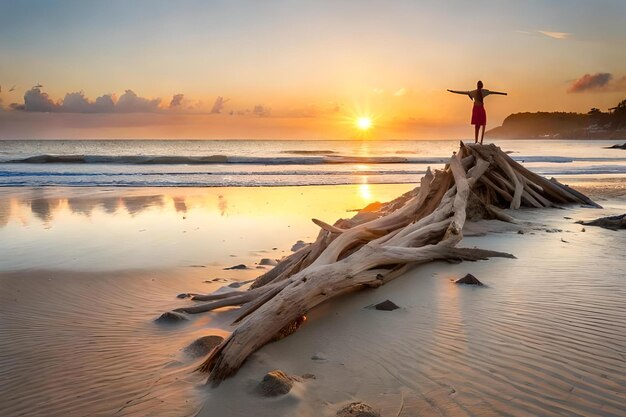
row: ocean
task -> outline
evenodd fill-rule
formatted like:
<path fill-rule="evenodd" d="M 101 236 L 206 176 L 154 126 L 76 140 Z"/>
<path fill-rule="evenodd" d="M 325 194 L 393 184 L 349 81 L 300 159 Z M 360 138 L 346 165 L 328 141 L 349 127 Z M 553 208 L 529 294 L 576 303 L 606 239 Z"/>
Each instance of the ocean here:
<path fill-rule="evenodd" d="M 310 141 L 294 140 L 272 141 L 228 140 L 2 140 L 0 144 L 0 186 L 76 186 L 165 187 L 178 186 L 211 187 L 288 186 L 312 185 L 416 183 L 429 165 L 433 169 L 442 167 L 458 145 L 458 140 L 424 141 L 391 141 L 383 140 L 355 141 Z M 605 149 L 618 141 L 546 140 L 497 140 L 497 144 L 530 169 L 544 176 L 599 175 L 624 176 L 626 172 L 626 152 L 618 149 Z"/>

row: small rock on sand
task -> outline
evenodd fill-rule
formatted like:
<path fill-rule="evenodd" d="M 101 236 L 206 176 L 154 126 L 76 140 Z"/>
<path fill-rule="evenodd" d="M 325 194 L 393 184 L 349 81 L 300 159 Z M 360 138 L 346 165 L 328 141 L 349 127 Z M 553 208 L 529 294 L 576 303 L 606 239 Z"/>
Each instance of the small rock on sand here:
<path fill-rule="evenodd" d="M 295 252 L 301 249 L 307 245 L 304 241 L 300 240 L 299 240 L 291 247 L 291 251 L 294 252 Z"/>
<path fill-rule="evenodd" d="M 182 293 L 177 295 L 177 298 L 182 299 L 190 297 L 190 294 L 186 293 Z"/>
<path fill-rule="evenodd" d="M 259 265 L 268 265 L 273 266 L 277 265 L 277 262 L 275 260 L 268 258 L 264 258 L 260 260 Z"/>
<path fill-rule="evenodd" d="M 275 370 L 270 372 L 269 372 L 264 376 L 262 381 L 257 385 L 256 390 L 257 393 L 265 397 L 274 397 L 287 394 L 293 386 L 294 378 L 279 370 Z"/>
<path fill-rule="evenodd" d="M 234 282 L 230 284 L 229 283 L 228 287 L 233 288 L 238 288 L 246 284 L 246 282 Z"/>
<path fill-rule="evenodd" d="M 476 277 L 471 274 L 468 274 L 463 277 L 455 281 L 453 281 L 457 284 L 474 285 L 478 286 L 482 286 L 483 284 Z"/>
<path fill-rule="evenodd" d="M 210 280 L 206 280 L 203 282 L 207 283 L 218 282 L 227 282 L 230 280 L 223 278 L 215 278 Z"/>
<path fill-rule="evenodd" d="M 389 300 L 386 300 L 382 302 L 375 305 L 374 304 L 374 309 L 382 311 L 392 311 L 400 308 L 400 307 L 396 305 L 396 304 Z"/>
<path fill-rule="evenodd" d="M 188 319 L 184 314 L 176 312 L 170 311 L 164 313 L 155 320 L 156 322 L 163 323 L 171 323 L 183 321 L 189 320 Z"/>
<path fill-rule="evenodd" d="M 327 358 L 324 353 L 319 352 L 315 354 L 310 358 L 313 360 L 319 361 L 323 361 L 327 360 Z"/>
<path fill-rule="evenodd" d="M 360 402 L 354 402 L 345 406 L 337 412 L 336 417 L 381 417 L 380 413 L 376 411 L 370 406 L 364 403 Z"/>
<path fill-rule="evenodd" d="M 301 378 L 306 379 L 316 379 L 316 376 L 314 374 L 310 373 L 306 373 L 302 375 L 301 374 Z"/>
<path fill-rule="evenodd" d="M 230 267 L 224 268 L 224 270 L 241 270 L 248 269 L 248 267 L 244 264 L 240 264 Z"/>
<path fill-rule="evenodd" d="M 590 221 L 578 221 L 577 223 L 581 224 L 586 225 L 596 226 L 612 230 L 626 229 L 626 213 L 621 215 L 611 216 L 600 218 Z"/>
<path fill-rule="evenodd" d="M 210 335 L 208 336 L 201 337 L 190 344 L 184 350 L 187 354 L 193 357 L 198 357 L 207 355 L 212 349 L 221 343 L 224 339 L 223 337 L 215 335 Z"/>
<path fill-rule="evenodd" d="M 626 150 L 626 143 L 625 143 L 621 145 L 620 144 L 616 144 L 605 148 L 606 149 L 621 149 Z"/>

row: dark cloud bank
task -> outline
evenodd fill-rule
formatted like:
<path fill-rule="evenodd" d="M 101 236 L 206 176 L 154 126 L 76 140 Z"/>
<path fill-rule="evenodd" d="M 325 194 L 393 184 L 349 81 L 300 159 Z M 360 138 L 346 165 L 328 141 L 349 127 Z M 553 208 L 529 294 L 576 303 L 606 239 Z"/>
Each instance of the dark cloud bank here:
<path fill-rule="evenodd" d="M 42 91 L 38 85 L 28 90 L 24 95 L 24 104 L 14 103 L 10 105 L 11 109 L 29 112 L 86 113 L 125 113 L 148 112 L 157 112 L 161 110 L 160 106 L 161 102 L 161 98 L 150 99 L 139 96 L 132 90 L 127 90 L 116 101 L 114 95 L 108 94 L 98 97 L 93 101 L 89 100 L 82 92 L 67 93 L 63 99 L 56 102 L 50 98 L 48 94 Z M 169 107 L 174 108 L 181 105 L 184 97 L 184 94 L 175 94 L 172 99 Z"/>
<path fill-rule="evenodd" d="M 626 75 L 616 80 L 612 73 L 596 73 L 594 74 L 586 74 L 571 83 L 567 91 L 569 93 L 594 92 L 607 92 L 626 91 Z"/>

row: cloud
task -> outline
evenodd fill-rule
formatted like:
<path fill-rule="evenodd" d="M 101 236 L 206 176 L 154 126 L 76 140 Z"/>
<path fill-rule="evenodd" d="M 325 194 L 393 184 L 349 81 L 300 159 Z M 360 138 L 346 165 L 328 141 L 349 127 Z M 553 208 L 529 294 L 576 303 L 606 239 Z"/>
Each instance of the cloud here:
<path fill-rule="evenodd" d="M 109 95 L 104 95 L 97 98 L 96 99 L 93 106 L 97 113 L 110 113 L 114 112 L 115 108 L 114 95 L 108 94 Z"/>
<path fill-rule="evenodd" d="M 126 90 L 124 94 L 121 95 L 115 106 L 115 111 L 122 113 L 147 112 L 154 112 L 159 110 L 159 106 L 161 102 L 161 98 L 149 99 L 139 96 L 131 90 Z"/>
<path fill-rule="evenodd" d="M 538 30 L 537 32 L 548 37 L 559 40 L 563 40 L 568 39 L 571 35 L 571 33 L 563 32 L 546 31 Z"/>
<path fill-rule="evenodd" d="M 394 92 L 393 96 L 398 97 L 400 97 L 412 95 L 413 91 L 404 87 L 401 88 Z"/>
<path fill-rule="evenodd" d="M 229 101 L 229 99 L 225 99 L 221 96 L 218 96 L 215 101 L 211 109 L 210 113 L 213 114 L 220 114 L 222 111 L 225 103 Z"/>
<path fill-rule="evenodd" d="M 83 92 L 67 93 L 62 101 L 54 111 L 69 113 L 112 113 L 115 109 L 115 104 L 112 95 L 104 95 L 99 97 L 93 102 L 91 102 L 85 97 Z"/>
<path fill-rule="evenodd" d="M 623 76 L 615 81 L 612 73 L 596 73 L 594 74 L 586 74 L 572 82 L 566 91 L 569 93 L 594 92 L 609 92 L 626 91 L 626 76 Z"/>
<path fill-rule="evenodd" d="M 407 94 L 407 90 L 405 88 L 401 88 L 395 92 L 394 95 L 394 96 L 398 97 L 405 96 Z"/>
<path fill-rule="evenodd" d="M 41 91 L 40 87 L 33 87 L 32 89 L 27 91 L 24 96 L 24 110 L 32 112 L 52 112 L 58 110 L 58 105 L 49 97 L 47 93 Z"/>
<path fill-rule="evenodd" d="M 182 103 L 184 98 L 184 94 L 182 94 L 178 93 L 180 94 L 175 94 L 172 98 L 169 105 L 169 108 L 173 108 L 181 106 Z"/>
<path fill-rule="evenodd" d="M 253 113 L 258 116 L 261 117 L 266 117 L 270 115 L 270 109 L 262 105 L 255 105 L 253 109 Z"/>
<path fill-rule="evenodd" d="M 114 94 L 106 94 L 96 98 L 95 101 L 91 101 L 86 97 L 82 91 L 67 93 L 63 99 L 56 102 L 51 99 L 48 94 L 41 90 L 42 86 L 38 85 L 28 90 L 24 95 L 24 104 L 14 103 L 10 105 L 10 109 L 31 112 L 48 112 L 71 113 L 122 113 L 145 112 L 156 112 L 160 110 L 161 98 L 149 99 L 137 95 L 131 90 L 127 90 L 116 102 Z"/>
<path fill-rule="evenodd" d="M 515 30 L 515 32 L 520 34 L 532 36 L 536 37 L 540 35 L 543 36 L 558 40 L 565 40 L 571 37 L 572 35 L 571 33 L 565 32 L 548 31 L 540 30 L 534 30 L 530 31 L 526 30 Z"/>

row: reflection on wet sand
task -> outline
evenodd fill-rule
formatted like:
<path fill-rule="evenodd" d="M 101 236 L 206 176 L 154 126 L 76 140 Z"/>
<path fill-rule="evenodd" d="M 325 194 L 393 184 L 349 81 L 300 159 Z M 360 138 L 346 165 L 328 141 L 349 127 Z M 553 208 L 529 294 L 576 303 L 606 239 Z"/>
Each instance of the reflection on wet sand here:
<path fill-rule="evenodd" d="M 151 207 L 163 207 L 163 201 L 165 196 L 159 195 L 147 195 L 145 196 L 141 196 L 123 197 L 122 201 L 127 210 L 129 214 L 134 215 L 141 213 L 144 210 Z"/>
<path fill-rule="evenodd" d="M 89 217 L 95 208 L 99 206 L 100 204 L 99 200 L 76 198 L 71 198 L 67 200 L 68 206 L 72 213 L 82 215 Z"/>
<path fill-rule="evenodd" d="M 218 198 L 218 207 L 220 211 L 221 216 L 227 215 L 226 214 L 228 208 L 228 204 L 226 200 L 223 195 L 219 195 Z"/>
<path fill-rule="evenodd" d="M 187 206 L 183 197 L 177 196 L 173 198 L 174 206 L 177 212 L 187 213 Z"/>
<path fill-rule="evenodd" d="M 68 211 L 73 214 L 91 218 L 94 211 L 100 208 L 105 214 L 115 214 L 122 206 L 129 215 L 136 215 L 155 207 L 162 207 L 169 199 L 177 212 L 187 212 L 185 197 L 172 197 L 165 195 L 153 195 L 122 197 L 118 196 L 110 197 L 84 196 L 68 198 L 48 197 L 41 190 L 37 190 L 30 196 L 21 196 L 4 198 L 0 197 L 0 227 L 6 226 L 11 220 L 22 218 L 29 210 L 35 218 L 45 222 L 51 222 L 60 212 Z"/>
<path fill-rule="evenodd" d="M 0 260 L 0 271 L 32 267 L 97 268 L 167 267 L 211 262 L 237 254 L 266 249 L 268 245 L 290 247 L 296 240 L 313 240 L 318 228 L 310 222 L 310 217 L 317 216 L 330 220 L 347 216 L 346 210 L 365 206 L 374 201 L 386 201 L 409 189 L 412 185 L 378 186 L 363 185 L 357 186 L 323 187 L 225 188 L 127 188 L 119 189 L 77 188 L 0 188 L 0 253 L 12 253 Z M 265 242 L 281 231 L 279 241 Z M 244 239 L 251 247 L 241 246 Z"/>
<path fill-rule="evenodd" d="M 73 214 L 89 217 L 99 208 L 106 214 L 114 214 L 123 208 L 127 214 L 134 216 L 155 208 L 164 211 L 172 210 L 178 213 L 185 213 L 192 209 L 209 209 L 216 207 L 221 217 L 227 215 L 229 208 L 229 196 L 239 197 L 237 204 L 244 205 L 244 210 L 259 203 L 254 197 L 246 202 L 240 198 L 247 193 L 254 194 L 255 189 L 234 188 L 236 189 L 189 189 L 186 193 L 185 189 L 173 189 L 161 194 L 137 194 L 137 190 L 127 191 L 132 195 L 124 195 L 124 190 L 118 190 L 102 195 L 98 193 L 81 194 L 69 197 L 60 197 L 58 190 L 33 189 L 31 193 L 26 194 L 20 193 L 13 195 L 9 192 L 0 193 L 0 227 L 7 225 L 10 221 L 19 218 L 23 218 L 25 213 L 30 211 L 35 218 L 45 222 L 53 220 L 59 213 L 68 211 Z M 377 187 L 378 195 L 371 191 L 370 187 L 365 178 L 363 183 L 358 186 L 358 193 L 346 201 L 355 201 L 356 207 L 372 202 L 388 193 L 382 190 L 383 186 Z M 264 189 L 263 194 L 267 194 L 270 199 L 272 194 L 277 195 L 285 194 L 284 189 Z M 312 199 L 316 199 L 317 189 L 325 187 L 309 187 Z M 390 187 L 411 188 L 410 184 Z M 274 190 L 282 190 L 283 192 L 271 192 Z M 255 209 L 264 210 L 260 206 Z M 341 205 L 346 205 L 342 200 Z M 72 190 L 67 191 L 72 194 Z"/>
<path fill-rule="evenodd" d="M 46 198 L 42 190 L 34 189 L 32 195 L 30 205 L 32 213 L 38 218 L 44 222 L 49 222 L 52 218 L 53 210 L 57 210 L 62 203 L 61 199 L 57 198 Z"/>
<path fill-rule="evenodd" d="M 10 217 L 11 209 L 11 205 L 9 200 L 7 199 L 0 199 L 0 228 L 4 227 L 8 222 Z"/>

